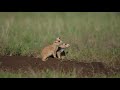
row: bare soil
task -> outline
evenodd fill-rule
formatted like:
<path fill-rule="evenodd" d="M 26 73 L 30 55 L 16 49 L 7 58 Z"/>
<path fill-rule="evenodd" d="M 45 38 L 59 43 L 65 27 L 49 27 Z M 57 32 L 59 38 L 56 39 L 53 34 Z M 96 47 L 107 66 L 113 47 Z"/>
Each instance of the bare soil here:
<path fill-rule="evenodd" d="M 72 60 L 66 60 L 62 61 L 58 59 L 53 58 L 49 58 L 46 62 L 44 62 L 39 58 L 28 57 L 20 56 L 0 56 L 0 70 L 5 71 L 16 72 L 20 70 L 23 71 L 29 71 L 31 69 L 35 71 L 39 71 L 46 70 L 48 69 L 57 71 L 66 73 L 68 72 L 72 72 L 74 69 L 78 76 L 81 75 L 91 75 L 89 76 L 99 73 L 97 74 L 102 74 L 109 75 L 113 73 L 115 74 L 116 73 L 120 73 L 120 68 L 117 68 L 117 69 L 113 67 L 110 67 L 106 66 L 106 64 L 102 62 L 93 62 L 87 63 L 83 62 L 79 62 Z"/>

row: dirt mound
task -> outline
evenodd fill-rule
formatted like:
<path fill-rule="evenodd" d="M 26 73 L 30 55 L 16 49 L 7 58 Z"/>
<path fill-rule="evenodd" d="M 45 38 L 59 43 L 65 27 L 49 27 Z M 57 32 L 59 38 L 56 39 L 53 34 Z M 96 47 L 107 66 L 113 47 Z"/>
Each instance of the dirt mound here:
<path fill-rule="evenodd" d="M 30 57 L 16 56 L 3 56 L 1 57 L 0 58 L 0 70 L 6 70 L 13 71 L 17 72 L 19 70 L 28 71 L 29 69 L 33 69 L 35 71 L 45 70 L 47 69 L 59 71 L 67 73 L 68 72 L 75 70 L 78 75 L 92 75 L 96 73 L 106 74 L 107 75 L 113 72 L 113 69 L 115 72 L 115 69 L 110 67 L 106 67 L 106 65 L 104 63 L 100 62 L 93 62 L 89 63 L 81 62 L 66 60 L 67 61 L 62 61 L 57 59 L 51 58 L 45 62 L 41 61 L 41 59 L 38 59 Z"/>

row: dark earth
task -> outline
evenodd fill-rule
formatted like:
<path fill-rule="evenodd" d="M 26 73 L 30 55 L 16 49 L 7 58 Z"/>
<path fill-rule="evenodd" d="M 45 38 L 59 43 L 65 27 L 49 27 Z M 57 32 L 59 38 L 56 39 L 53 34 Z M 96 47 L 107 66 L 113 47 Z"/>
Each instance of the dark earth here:
<path fill-rule="evenodd" d="M 28 57 L 22 56 L 0 56 L 0 70 L 5 71 L 16 72 L 20 70 L 23 71 L 29 71 L 29 69 L 31 69 L 35 71 L 41 71 L 46 70 L 48 69 L 57 71 L 66 73 L 68 72 L 72 72 L 74 69 L 78 76 L 81 75 L 91 75 L 91 76 L 95 74 L 102 74 L 109 75 L 113 73 L 116 74 L 114 73 L 118 73 L 120 72 L 120 68 L 108 67 L 105 63 L 101 62 L 92 62 L 88 63 L 82 62 L 78 62 L 74 60 L 66 60 L 62 61 L 54 58 L 50 58 L 45 62 L 44 62 L 39 58 Z"/>

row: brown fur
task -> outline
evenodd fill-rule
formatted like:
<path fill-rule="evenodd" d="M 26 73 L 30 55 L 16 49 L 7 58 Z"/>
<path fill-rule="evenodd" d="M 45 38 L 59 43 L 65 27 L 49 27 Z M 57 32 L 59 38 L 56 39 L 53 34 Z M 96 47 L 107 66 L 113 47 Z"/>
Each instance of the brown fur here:
<path fill-rule="evenodd" d="M 65 57 L 65 49 L 69 47 L 71 45 L 67 44 L 64 43 L 58 47 L 57 53 L 57 57 L 60 59 L 64 59 Z"/>
<path fill-rule="evenodd" d="M 42 59 L 42 61 L 46 61 L 49 56 L 53 55 L 55 59 L 56 57 L 56 52 L 58 48 L 59 45 L 62 44 L 62 40 L 61 42 L 60 38 L 57 38 L 55 42 L 54 40 L 54 43 L 48 46 L 47 46 L 44 48 L 43 49 L 41 53 Z"/>

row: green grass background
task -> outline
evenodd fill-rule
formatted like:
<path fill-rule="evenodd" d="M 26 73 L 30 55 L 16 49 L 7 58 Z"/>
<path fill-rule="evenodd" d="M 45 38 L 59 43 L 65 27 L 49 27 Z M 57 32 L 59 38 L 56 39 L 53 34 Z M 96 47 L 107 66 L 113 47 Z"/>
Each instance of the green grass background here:
<path fill-rule="evenodd" d="M 69 59 L 73 59 L 74 60 L 88 62 L 93 61 L 108 62 L 106 63 L 116 62 L 116 64 L 119 64 L 120 54 L 120 13 L 118 12 L 0 12 L 0 55 L 14 55 L 29 56 L 35 53 L 36 51 L 39 55 L 40 53 L 42 48 L 50 44 L 59 36 L 65 43 L 70 43 L 71 47 L 67 49 L 68 53 L 66 57 Z M 66 74 L 47 70 L 49 71 L 45 72 L 36 73 L 33 71 L 31 71 L 31 74 L 27 74 L 19 73 L 18 74 L 6 72 L 0 72 L 0 77 L 5 78 L 18 77 L 16 78 L 33 77 L 37 78 L 40 77 L 46 78 L 57 77 L 65 77 L 72 78 L 77 77 L 75 73 L 73 72 Z M 104 77 L 106 78 L 108 76 L 102 75 L 96 75 L 93 77 Z M 119 73 L 116 75 L 112 75 L 108 77 L 120 77 Z M 110 64 L 113 65 L 115 64 Z"/>
<path fill-rule="evenodd" d="M 70 72 L 66 73 L 53 71 L 49 70 L 41 72 L 34 72 L 32 69 L 28 72 L 23 72 L 25 73 L 21 72 L 14 73 L 10 72 L 0 71 L 0 78 L 120 78 L 120 73 L 116 74 L 107 75 L 103 74 L 95 74 L 92 76 L 84 75 L 80 74 L 79 76 L 73 71 L 74 72 Z"/>
<path fill-rule="evenodd" d="M 55 38 L 59 36 L 64 41 L 62 42 L 68 43 L 72 46 L 66 50 L 69 52 L 66 57 L 69 59 L 74 59 L 80 61 L 99 61 L 110 62 L 114 60 L 119 60 L 120 56 L 120 13 L 116 12 L 0 12 L 0 54 L 3 55 L 16 55 L 29 56 L 35 52 L 39 52 L 37 53 L 40 54 L 42 48 L 47 45 L 51 44 L 55 39 Z"/>

